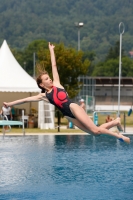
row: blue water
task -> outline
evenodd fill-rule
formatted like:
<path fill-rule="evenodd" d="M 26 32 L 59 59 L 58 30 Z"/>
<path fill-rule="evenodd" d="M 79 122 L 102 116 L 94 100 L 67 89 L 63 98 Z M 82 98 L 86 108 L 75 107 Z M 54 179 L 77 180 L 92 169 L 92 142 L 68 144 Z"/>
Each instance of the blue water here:
<path fill-rule="evenodd" d="M 131 137 L 131 144 L 128 145 L 119 141 L 112 137 L 102 136 L 96 138 L 92 136 L 39 136 L 11 137 L 5 136 L 4 139 L 1 135 L 0 140 L 0 200 L 133 200 L 133 194 L 133 137 Z"/>

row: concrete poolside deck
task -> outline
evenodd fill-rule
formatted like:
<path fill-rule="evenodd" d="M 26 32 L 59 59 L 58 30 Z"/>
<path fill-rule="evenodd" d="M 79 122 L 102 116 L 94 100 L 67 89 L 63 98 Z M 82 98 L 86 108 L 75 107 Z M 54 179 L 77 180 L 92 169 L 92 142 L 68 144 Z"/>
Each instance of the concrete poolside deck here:
<path fill-rule="evenodd" d="M 125 133 L 123 134 L 128 135 L 133 135 L 133 127 L 126 127 L 125 129 Z"/>
<path fill-rule="evenodd" d="M 89 135 L 86 133 L 66 133 L 62 132 L 52 133 L 53 132 L 49 133 L 27 133 L 29 132 L 25 133 L 25 136 L 29 136 L 40 135 Z M 5 136 L 23 136 L 23 133 L 13 133 L 9 132 L 11 133 L 6 133 Z M 4 135 L 0 133 L 0 136 Z"/>

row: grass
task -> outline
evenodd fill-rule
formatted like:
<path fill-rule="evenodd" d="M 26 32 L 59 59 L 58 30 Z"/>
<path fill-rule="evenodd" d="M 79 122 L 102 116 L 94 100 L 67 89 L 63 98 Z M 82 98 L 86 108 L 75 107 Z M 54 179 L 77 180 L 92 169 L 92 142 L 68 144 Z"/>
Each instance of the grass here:
<path fill-rule="evenodd" d="M 58 131 L 57 127 L 56 129 L 47 129 L 31 128 L 25 128 L 25 132 L 28 133 L 57 133 Z M 133 115 L 132 113 L 129 117 L 127 114 L 127 112 L 125 112 L 126 124 L 126 126 L 131 127 L 133 127 Z M 60 130 L 61 133 L 71 133 L 71 132 L 75 133 L 79 133 L 84 132 L 78 129 L 71 129 L 63 128 L 61 127 Z M 107 115 L 104 115 L 98 114 L 98 123 L 99 125 L 105 123 L 105 118 L 106 120 Z M 12 127 L 11 132 L 12 133 L 22 133 L 22 128 L 20 128 Z M 65 126 L 69 125 L 68 124 L 68 122 L 66 118 L 61 118 L 61 126 Z M 124 123 L 124 112 L 121 112 L 121 122 L 123 126 Z M 55 118 L 55 128 L 57 125 L 57 118 Z M 116 118 L 116 115 L 110 115 L 111 117 Z M 2 132 L 2 128 L 1 127 L 0 132 Z M 91 113 L 88 115 L 92 115 Z"/>
<path fill-rule="evenodd" d="M 125 120 L 126 126 L 133 127 L 133 115 L 132 113 L 129 117 L 127 112 L 122 112 L 121 111 L 121 116 L 120 114 L 121 120 L 121 124 L 124 125 L 124 113 L 125 113 Z M 105 123 L 105 118 L 106 120 L 107 115 L 104 115 L 98 114 L 98 120 L 99 118 L 98 123 L 101 124 Z M 115 113 L 114 115 L 110 115 L 111 117 L 115 119 L 117 117 Z"/>
<path fill-rule="evenodd" d="M 25 131 L 27 133 L 57 133 L 58 131 L 58 129 L 46 129 L 32 128 L 26 128 Z M 71 133 L 71 132 L 75 133 L 79 133 L 83 132 L 83 131 L 76 129 L 60 129 L 60 132 L 63 133 Z M 20 128 L 12 128 L 11 131 L 11 133 L 22 133 L 22 129 Z M 1 132 L 2 132 L 2 128 L 0 131 Z"/>

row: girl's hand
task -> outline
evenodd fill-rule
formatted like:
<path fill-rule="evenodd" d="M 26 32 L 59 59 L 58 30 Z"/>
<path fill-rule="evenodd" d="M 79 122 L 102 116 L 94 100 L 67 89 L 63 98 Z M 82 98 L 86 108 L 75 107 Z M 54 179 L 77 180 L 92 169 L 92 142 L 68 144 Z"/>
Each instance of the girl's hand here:
<path fill-rule="evenodd" d="M 49 50 L 53 50 L 55 46 L 52 44 L 51 45 L 49 41 Z"/>
<path fill-rule="evenodd" d="M 4 107 L 8 108 L 9 107 L 8 103 L 4 102 L 3 103 Z"/>

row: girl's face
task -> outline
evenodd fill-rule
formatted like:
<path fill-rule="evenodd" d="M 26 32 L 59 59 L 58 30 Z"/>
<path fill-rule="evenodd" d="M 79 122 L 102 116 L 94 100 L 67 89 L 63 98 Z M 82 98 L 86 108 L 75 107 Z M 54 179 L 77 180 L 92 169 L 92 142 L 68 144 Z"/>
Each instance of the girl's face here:
<path fill-rule="evenodd" d="M 41 78 L 42 80 L 42 84 L 41 82 L 40 86 L 45 89 L 50 89 L 53 85 L 53 83 L 51 79 L 48 74 L 44 74 L 44 76 L 43 74 Z"/>

